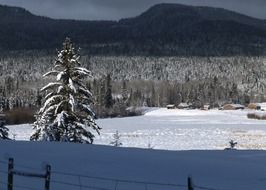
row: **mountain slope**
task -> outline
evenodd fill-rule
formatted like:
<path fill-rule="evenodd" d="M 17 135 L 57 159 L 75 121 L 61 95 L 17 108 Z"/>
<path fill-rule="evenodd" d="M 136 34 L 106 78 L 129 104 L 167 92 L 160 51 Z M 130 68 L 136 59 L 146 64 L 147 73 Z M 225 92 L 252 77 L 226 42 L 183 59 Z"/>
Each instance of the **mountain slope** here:
<path fill-rule="evenodd" d="M 223 9 L 204 7 L 198 7 L 175 4 L 160 4 L 152 7 L 142 14 L 134 18 L 123 19 L 117 22 L 107 21 L 91 21 L 57 20 L 33 15 L 24 9 L 14 7 L 0 6 L 0 50 L 4 51 L 8 50 L 39 49 L 43 50 L 52 49 L 59 47 L 64 38 L 68 35 L 76 43 L 84 49 L 92 54 L 101 54 L 166 55 L 198 55 L 202 56 L 219 55 L 264 55 L 266 51 L 266 21 L 253 18 Z"/>
<path fill-rule="evenodd" d="M 206 54 L 216 55 L 257 54 L 264 54 L 265 34 L 265 23 L 264 21 L 222 9 L 206 7 L 198 7 L 170 4 L 160 4 L 151 8 L 146 12 L 139 16 L 134 18 L 121 20 L 120 23 L 128 26 L 131 33 L 128 35 L 143 42 L 152 40 L 160 44 L 159 51 L 167 51 L 165 53 L 175 54 L 177 52 L 187 55 L 208 55 Z M 153 46 L 154 48 L 158 48 L 158 46 Z"/>

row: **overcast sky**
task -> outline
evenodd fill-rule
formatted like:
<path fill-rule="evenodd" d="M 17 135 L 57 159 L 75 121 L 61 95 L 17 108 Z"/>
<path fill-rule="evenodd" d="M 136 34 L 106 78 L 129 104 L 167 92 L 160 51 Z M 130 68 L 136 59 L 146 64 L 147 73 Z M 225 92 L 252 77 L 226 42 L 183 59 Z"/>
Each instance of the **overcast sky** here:
<path fill-rule="evenodd" d="M 35 14 L 55 18 L 77 19 L 90 20 L 117 20 L 123 18 L 135 16 L 141 13 L 147 9 L 152 5 L 164 2 L 167 3 L 180 3 L 192 5 L 200 5 L 209 6 L 220 7 L 232 10 L 249 15 L 254 17 L 266 19 L 266 0 L 0 0 L 0 4 L 11 5 L 16 6 L 23 7 Z"/>

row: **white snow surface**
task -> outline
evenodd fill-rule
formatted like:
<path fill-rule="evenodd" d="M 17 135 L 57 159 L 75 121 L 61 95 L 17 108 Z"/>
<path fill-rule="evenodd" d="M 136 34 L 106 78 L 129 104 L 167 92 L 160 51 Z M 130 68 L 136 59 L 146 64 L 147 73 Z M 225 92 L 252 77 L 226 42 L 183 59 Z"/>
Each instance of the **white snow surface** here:
<path fill-rule="evenodd" d="M 43 167 L 47 162 L 52 166 L 51 190 L 62 190 L 69 189 L 73 190 L 90 189 L 86 187 L 90 186 L 97 187 L 92 189 L 116 190 L 177 190 L 175 189 L 186 190 L 188 187 L 181 187 L 150 184 L 148 183 L 178 184 L 186 186 L 188 176 L 192 176 L 196 190 L 201 189 L 200 186 L 210 190 L 263 190 L 266 186 L 266 151 L 262 150 L 187 150 L 191 149 L 222 149 L 227 146 L 229 139 L 238 141 L 237 149 L 266 149 L 266 121 L 250 120 L 245 115 L 250 111 L 225 111 L 213 110 L 209 111 L 193 110 L 180 110 L 152 109 L 143 116 L 126 118 L 104 119 L 97 120 L 98 124 L 103 128 L 101 136 L 96 138 L 95 144 L 109 144 L 113 139 L 113 135 L 118 129 L 123 146 L 146 148 L 149 142 L 156 149 L 163 149 L 180 150 L 175 151 L 129 148 L 118 148 L 110 146 L 47 142 L 9 141 L 0 141 L 0 186 L 5 189 L 7 187 L 1 182 L 6 182 L 7 158 L 12 156 L 15 160 L 15 169 L 34 172 L 43 172 Z M 15 185 L 21 185 L 35 189 L 43 189 L 44 180 L 15 176 Z M 26 125 L 8 126 L 13 134 L 17 134 L 16 139 L 27 140 L 31 132 L 30 124 Z M 105 180 L 91 177 L 109 178 L 117 180 Z M 136 183 L 131 181 L 140 181 L 146 183 Z M 127 179 L 132 182 L 122 182 Z M 67 175 L 71 173 L 76 175 Z"/>
<path fill-rule="evenodd" d="M 117 130 L 121 136 L 121 141 L 124 147 L 130 147 L 147 148 L 150 146 L 155 149 L 176 150 L 222 150 L 229 146 L 229 141 L 233 140 L 238 142 L 237 149 L 261 149 L 266 150 L 266 121 L 250 119 L 247 118 L 247 113 L 252 112 L 251 110 L 235 110 L 237 111 L 213 110 L 208 111 L 200 110 L 180 110 L 178 109 L 170 110 L 163 108 L 152 108 L 142 116 L 122 118 L 99 119 L 95 122 L 102 128 L 100 136 L 96 135 L 95 144 L 108 145 L 113 141 L 113 135 Z M 16 134 L 16 140 L 28 140 L 32 130 L 31 126 L 28 124 L 16 126 L 17 125 L 9 126 L 11 134 Z"/>
<path fill-rule="evenodd" d="M 150 183 L 177 184 L 186 186 L 188 176 L 192 176 L 194 185 L 209 188 L 213 190 L 261 190 L 265 189 L 266 183 L 266 151 L 222 150 L 215 150 L 173 151 L 127 148 L 119 148 L 108 146 L 67 143 L 15 141 L 0 141 L 0 165 L 1 171 L 0 176 L 1 180 L 0 187 L 6 190 L 6 185 L 2 184 L 7 180 L 7 158 L 13 157 L 15 162 L 15 170 L 38 173 L 44 173 L 44 169 L 45 164 L 50 164 L 52 169 L 51 186 L 50 190 L 62 190 L 69 189 L 73 190 L 88 189 L 83 186 L 89 186 L 98 187 L 90 189 L 119 190 L 175 190 L 177 189 L 184 190 L 188 187 L 163 186 L 147 184 Z M 16 189 L 20 189 L 19 186 L 30 187 L 30 189 L 43 189 L 44 184 L 44 180 L 15 176 L 14 184 Z M 111 180 L 102 180 L 89 177 L 113 178 L 117 180 L 144 181 L 145 183 L 133 183 Z M 68 175 L 70 173 L 75 175 Z M 194 189 L 201 189 L 196 187 Z"/>

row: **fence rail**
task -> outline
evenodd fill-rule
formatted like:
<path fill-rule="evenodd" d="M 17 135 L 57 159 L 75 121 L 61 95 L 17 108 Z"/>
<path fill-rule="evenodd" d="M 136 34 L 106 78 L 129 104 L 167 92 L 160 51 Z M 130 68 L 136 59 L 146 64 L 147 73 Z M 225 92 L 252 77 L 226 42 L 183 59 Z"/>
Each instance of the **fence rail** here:
<path fill-rule="evenodd" d="M 61 185 L 69 187 L 66 189 L 72 189 L 75 188 L 81 190 L 91 189 L 92 190 L 124 190 L 124 188 L 119 189 L 120 184 L 124 184 L 128 185 L 130 190 L 134 185 L 140 185 L 142 190 L 152 190 L 156 189 L 165 190 L 171 189 L 176 190 L 182 189 L 189 190 L 219 190 L 219 189 L 201 186 L 195 185 L 193 182 L 192 177 L 187 177 L 187 184 L 159 183 L 160 182 L 144 181 L 111 178 L 85 175 L 81 174 L 71 173 L 53 170 L 51 170 L 51 166 L 47 164 L 43 173 L 39 172 L 25 171 L 19 170 L 14 168 L 14 158 L 9 158 L 8 162 L 0 160 L 0 169 L 4 165 L 8 165 L 8 171 L 0 170 L 0 174 L 7 175 L 7 182 L 1 181 L 3 178 L 0 179 L 0 186 L 7 186 L 7 190 L 13 190 L 14 188 L 18 189 L 33 190 L 41 190 L 36 188 L 18 184 L 14 183 L 14 176 L 22 176 L 26 178 L 36 178 L 44 180 L 43 190 L 50 190 L 51 184 L 56 185 Z M 98 181 L 105 181 L 109 183 L 108 187 L 100 187 L 93 184 L 88 184 L 89 182 Z M 18 164 L 15 165 L 25 169 L 37 171 L 39 169 Z M 77 179 L 78 183 L 64 179 L 67 177 L 73 177 Z M 86 179 L 85 183 L 81 184 L 81 179 Z M 0 187 L 1 190 L 4 187 Z M 136 189 L 135 187 L 131 189 Z M 50 177 L 53 176 L 53 179 Z M 67 188 L 62 188 L 63 189 Z"/>

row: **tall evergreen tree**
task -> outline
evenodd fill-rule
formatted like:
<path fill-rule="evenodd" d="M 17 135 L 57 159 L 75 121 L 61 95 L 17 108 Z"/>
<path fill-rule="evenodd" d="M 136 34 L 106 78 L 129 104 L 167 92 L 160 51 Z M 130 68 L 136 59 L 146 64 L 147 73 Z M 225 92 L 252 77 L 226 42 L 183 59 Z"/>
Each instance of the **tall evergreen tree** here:
<path fill-rule="evenodd" d="M 104 107 L 105 105 L 105 94 L 106 90 L 105 79 L 103 76 L 100 81 L 99 95 L 98 102 L 101 107 Z"/>
<path fill-rule="evenodd" d="M 85 78 L 90 77 L 91 73 L 87 69 L 80 67 L 79 56 L 76 52 L 71 41 L 67 38 L 63 44 L 63 50 L 59 51 L 53 70 L 45 74 L 44 76 L 56 76 L 57 81 L 50 83 L 40 90 L 47 93 L 44 99 L 44 104 L 37 114 L 37 119 L 33 126 L 35 130 L 31 137 L 31 140 L 62 141 L 84 143 L 93 143 L 94 133 L 99 133 L 100 127 L 96 124 L 94 119 L 95 115 L 90 106 L 93 102 L 91 93 L 83 82 Z"/>
<path fill-rule="evenodd" d="M 125 80 L 123 78 L 122 82 L 121 93 L 122 99 L 122 101 L 125 105 L 127 103 L 128 97 L 127 84 Z"/>
<path fill-rule="evenodd" d="M 9 139 L 8 134 L 9 129 L 6 127 L 5 126 L 5 122 L 2 120 L 0 120 L 0 139 Z"/>
<path fill-rule="evenodd" d="M 4 116 L 2 113 L 1 115 L 2 111 L 2 107 L 0 106 L 0 139 L 9 139 L 8 134 L 9 129 L 6 127 L 5 128 L 5 123 Z"/>
<path fill-rule="evenodd" d="M 111 77 L 109 73 L 106 78 L 106 85 L 105 100 L 105 107 L 107 108 L 111 108 L 113 105 L 112 92 Z"/>
<path fill-rule="evenodd" d="M 239 95 L 238 91 L 238 87 L 236 83 L 233 83 L 231 88 L 230 95 L 231 99 L 233 103 L 239 103 L 239 98 L 238 97 Z"/>
<path fill-rule="evenodd" d="M 152 83 L 151 92 L 150 105 L 151 107 L 155 107 L 156 105 L 156 93 L 154 83 Z"/>

